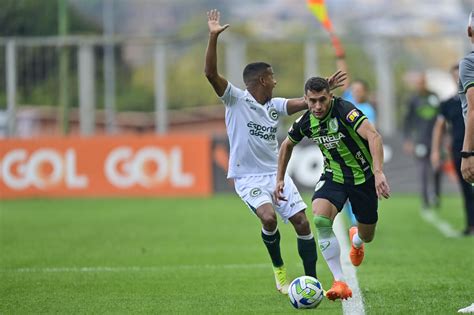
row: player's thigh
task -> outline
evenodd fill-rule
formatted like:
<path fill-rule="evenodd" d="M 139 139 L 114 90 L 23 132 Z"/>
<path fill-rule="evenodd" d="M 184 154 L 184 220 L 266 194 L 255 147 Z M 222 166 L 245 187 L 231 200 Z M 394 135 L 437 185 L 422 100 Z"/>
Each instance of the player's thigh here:
<path fill-rule="evenodd" d="M 305 217 L 304 211 L 307 207 L 296 186 L 289 175 L 285 175 L 285 184 L 283 192 L 283 196 L 288 200 L 285 201 L 279 200 L 275 207 L 276 212 L 277 212 L 286 224 L 294 215 L 300 216 L 299 212 L 303 211 L 302 214 Z M 276 181 L 276 175 L 275 177 L 275 183 Z"/>
<path fill-rule="evenodd" d="M 374 177 L 372 177 L 362 184 L 348 187 L 348 195 L 350 203 L 351 203 L 353 212 L 358 222 L 367 225 L 371 225 L 375 224 L 378 220 L 378 200 L 376 192 L 375 185 Z"/>
<path fill-rule="evenodd" d="M 312 203 L 313 214 L 318 215 L 325 216 L 333 220 L 337 214 L 337 213 L 341 211 L 347 199 L 347 194 L 343 185 L 336 183 L 331 180 L 320 180 L 316 186 L 316 188 L 312 198 L 313 202 Z"/>
<path fill-rule="evenodd" d="M 268 227 L 272 226 L 272 227 L 277 225 L 277 220 L 275 212 L 272 204 L 270 203 L 265 203 L 257 208 L 256 210 L 256 214 L 257 216 L 261 221 L 264 226 Z"/>
<path fill-rule="evenodd" d="M 246 177 L 238 178 L 234 179 L 234 186 L 237 193 L 250 210 L 261 219 L 265 216 L 266 217 L 274 214 L 272 197 L 267 187 L 272 185 L 271 180 L 267 178 L 262 176 L 256 177 Z M 261 209 L 258 212 L 257 209 Z"/>

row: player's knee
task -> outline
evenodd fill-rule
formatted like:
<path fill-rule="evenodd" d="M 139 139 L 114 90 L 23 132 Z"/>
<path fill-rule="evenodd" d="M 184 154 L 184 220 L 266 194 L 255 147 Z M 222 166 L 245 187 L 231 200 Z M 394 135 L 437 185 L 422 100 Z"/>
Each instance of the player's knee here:
<path fill-rule="evenodd" d="M 374 238 L 374 233 L 367 234 L 363 235 L 365 234 L 359 232 L 359 236 L 361 240 L 365 243 L 367 243 L 371 242 Z"/>
<path fill-rule="evenodd" d="M 269 213 L 267 214 L 263 214 L 261 217 L 261 221 L 266 230 L 271 231 L 275 229 L 277 225 L 277 219 L 275 214 Z"/>
<path fill-rule="evenodd" d="M 311 233 L 309 222 L 304 214 L 297 217 L 296 220 L 291 220 L 292 224 L 293 224 L 294 228 L 298 235 L 306 235 L 310 233 Z"/>
<path fill-rule="evenodd" d="M 306 216 L 303 210 L 290 217 L 289 219 L 292 224 L 296 227 L 296 226 L 307 225 L 309 224 Z"/>
<path fill-rule="evenodd" d="M 330 237 L 333 233 L 332 227 L 333 223 L 333 220 L 325 216 L 324 216 L 319 215 L 315 216 L 313 220 L 317 230 L 319 238 L 326 238 Z"/>
<path fill-rule="evenodd" d="M 316 215 L 313 220 L 315 225 L 317 229 L 326 228 L 332 228 L 333 221 L 329 218 L 325 216 L 317 215 Z"/>

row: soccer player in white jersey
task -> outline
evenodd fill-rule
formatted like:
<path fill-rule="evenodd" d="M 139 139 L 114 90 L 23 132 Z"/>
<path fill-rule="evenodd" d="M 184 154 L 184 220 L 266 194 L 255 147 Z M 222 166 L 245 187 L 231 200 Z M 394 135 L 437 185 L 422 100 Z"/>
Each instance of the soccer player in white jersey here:
<path fill-rule="evenodd" d="M 234 179 L 235 189 L 239 196 L 261 221 L 262 225 L 261 236 L 272 261 L 277 289 L 285 295 L 288 291 L 288 283 L 284 264 L 280 250 L 280 235 L 277 225 L 276 210 L 285 222 L 291 221 L 297 234 L 298 251 L 303 263 L 305 274 L 316 278 L 316 266 L 317 254 L 315 241 L 305 214 L 306 206 L 290 177 L 285 175 L 285 194 L 289 200 L 277 203 L 273 202 L 272 196 L 276 181 L 278 148 L 277 135 L 278 120 L 281 115 L 290 115 L 307 108 L 303 97 L 296 99 L 272 98 L 272 92 L 276 84 L 271 65 L 261 62 L 248 64 L 243 71 L 243 77 L 246 87 L 245 91 L 234 86 L 217 72 L 217 40 L 220 33 L 227 29 L 229 25 L 219 25 L 220 13 L 215 9 L 207 13 L 208 18 L 209 38 L 205 61 L 205 75 L 226 108 L 225 119 L 230 145 L 230 153 L 228 177 Z M 338 87 L 345 78 L 345 73 L 337 72 L 330 79 L 333 88 Z"/>

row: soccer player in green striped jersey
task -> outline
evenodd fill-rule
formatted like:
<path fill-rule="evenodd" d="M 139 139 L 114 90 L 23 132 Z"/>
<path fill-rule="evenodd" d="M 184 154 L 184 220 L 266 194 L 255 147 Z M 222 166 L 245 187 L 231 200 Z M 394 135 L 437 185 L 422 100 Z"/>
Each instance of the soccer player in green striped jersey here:
<path fill-rule="evenodd" d="M 316 186 L 312 204 L 315 225 L 318 232 L 318 242 L 322 253 L 334 277 L 334 282 L 331 289 L 325 294 L 331 300 L 346 299 L 352 296 L 351 290 L 344 281 L 340 258 L 340 247 L 332 228 L 333 221 L 348 198 L 359 225 L 350 229 L 351 250 L 350 257 L 352 264 L 356 266 L 360 265 L 364 256 L 364 243 L 373 240 L 377 219 L 378 198 L 389 198 L 390 189 L 383 171 L 383 149 L 381 136 L 361 111 L 351 103 L 331 95 L 327 79 L 312 77 L 305 83 L 305 100 L 309 109 L 294 123 L 280 149 L 278 162 L 277 183 L 274 194 L 276 200 L 286 200 L 288 196 L 283 196 L 284 176 L 294 146 L 306 137 L 314 141 L 319 147 L 325 158 L 324 172 Z"/>

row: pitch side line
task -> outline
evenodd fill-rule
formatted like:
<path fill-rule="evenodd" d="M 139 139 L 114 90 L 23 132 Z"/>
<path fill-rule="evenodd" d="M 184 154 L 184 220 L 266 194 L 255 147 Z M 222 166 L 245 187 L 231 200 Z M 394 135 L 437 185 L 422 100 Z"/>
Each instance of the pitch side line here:
<path fill-rule="evenodd" d="M 432 225 L 437 229 L 445 236 L 449 238 L 455 238 L 460 236 L 460 233 L 453 229 L 451 225 L 445 221 L 440 218 L 439 217 L 434 211 L 430 210 L 421 210 L 421 216 L 424 220 Z"/>
<path fill-rule="evenodd" d="M 350 261 L 349 256 L 350 244 L 348 236 L 348 230 L 344 224 L 342 215 L 337 215 L 333 227 L 335 233 L 339 242 L 341 250 L 341 261 L 342 267 L 346 281 L 351 289 L 353 294 L 353 297 L 342 302 L 343 310 L 343 315 L 364 315 L 365 312 L 362 294 L 358 282 L 356 274 L 356 269 Z"/>
<path fill-rule="evenodd" d="M 110 267 L 106 266 L 90 267 L 38 267 L 16 268 L 1 268 L 0 272 L 5 273 L 11 272 L 24 273 L 87 273 L 110 272 L 163 272 L 181 270 L 185 270 L 220 269 L 266 269 L 270 268 L 271 264 L 233 264 L 211 265 L 186 265 L 164 266 L 138 267 L 140 266 L 120 267 Z"/>

